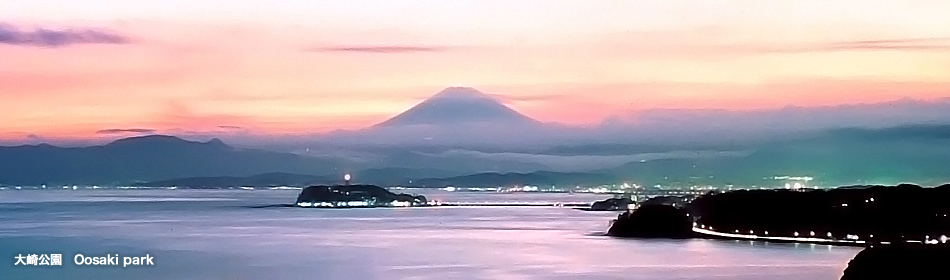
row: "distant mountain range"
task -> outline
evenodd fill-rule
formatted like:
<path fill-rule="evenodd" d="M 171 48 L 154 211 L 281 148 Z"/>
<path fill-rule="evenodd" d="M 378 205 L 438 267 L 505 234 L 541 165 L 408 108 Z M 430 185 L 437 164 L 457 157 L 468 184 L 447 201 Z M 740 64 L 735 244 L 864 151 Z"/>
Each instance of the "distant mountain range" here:
<path fill-rule="evenodd" d="M 393 118 L 361 131 L 332 136 L 351 146 L 313 144 L 312 148 L 331 152 L 305 155 L 234 147 L 215 139 L 205 142 L 190 141 L 171 136 L 155 135 L 122 139 L 100 146 L 64 148 L 44 144 L 0 147 L 0 184 L 12 185 L 65 184 L 132 184 L 193 186 L 200 187 L 250 185 L 301 185 L 317 183 L 338 183 L 343 173 L 351 173 L 357 183 L 438 187 L 444 186 L 581 185 L 627 182 L 645 184 L 699 184 L 776 185 L 775 176 L 812 176 L 814 184 L 827 185 L 919 183 L 936 184 L 950 181 L 950 125 L 914 125 L 875 129 L 847 128 L 804 132 L 780 138 L 758 138 L 753 140 L 690 144 L 687 140 L 674 143 L 613 143 L 593 141 L 545 142 L 550 133 L 557 134 L 561 128 L 536 121 L 509 108 L 493 96 L 468 88 L 448 88 Z M 504 141 L 512 135 L 527 135 L 537 141 L 510 145 Z M 430 144 L 431 139 L 449 140 Z M 489 143 L 482 146 L 469 143 Z"/>
<path fill-rule="evenodd" d="M 516 173 L 512 172 L 485 172 L 466 174 L 438 169 L 414 168 L 411 164 L 401 168 L 372 168 L 353 171 L 354 182 L 387 185 L 430 187 L 459 186 L 512 186 L 516 185 L 561 186 L 607 184 L 623 182 L 672 185 L 713 184 L 776 186 L 784 183 L 773 179 L 777 176 L 810 176 L 815 178 L 812 184 L 830 186 L 866 183 L 914 182 L 936 185 L 950 181 L 950 173 L 944 172 L 950 164 L 950 126 L 914 126 L 873 130 L 845 129 L 822 132 L 806 137 L 773 142 L 747 148 L 754 150 L 743 156 L 721 156 L 634 161 L 617 167 L 588 172 L 559 172 L 543 171 Z M 340 183 L 340 175 L 304 175 L 284 172 L 261 174 L 250 176 L 200 176 L 150 182 L 142 185 L 201 187 L 303 185 Z M 215 144 L 187 142 L 211 149 Z"/>
<path fill-rule="evenodd" d="M 745 156 L 680 159 L 666 159 L 629 163 L 611 170 L 618 173 L 635 174 L 641 181 L 686 184 L 707 182 L 725 184 L 763 185 L 776 182 L 770 177 L 786 175 L 815 177 L 815 183 L 827 186 L 861 184 L 894 184 L 906 182 L 935 185 L 950 181 L 950 173 L 945 171 L 950 164 L 950 125 L 921 125 L 878 129 L 837 129 L 812 133 L 796 138 L 775 140 L 746 147 L 752 152 Z"/>
<path fill-rule="evenodd" d="M 302 156 L 294 154 L 231 147 L 216 139 L 206 142 L 189 141 L 170 136 L 154 135 L 121 139 L 105 145 L 79 148 L 63 148 L 44 144 L 8 147 L 0 147 L 0 184 L 102 184 L 142 182 L 182 177 L 205 176 L 245 176 L 273 172 L 288 172 L 310 174 L 328 174 L 334 172 L 334 168 L 344 166 L 343 160 Z"/>

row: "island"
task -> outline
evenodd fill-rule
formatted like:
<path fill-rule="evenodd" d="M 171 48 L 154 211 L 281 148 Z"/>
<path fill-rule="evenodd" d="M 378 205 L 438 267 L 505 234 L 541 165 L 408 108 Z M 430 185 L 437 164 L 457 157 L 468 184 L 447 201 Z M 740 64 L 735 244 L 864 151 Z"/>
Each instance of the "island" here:
<path fill-rule="evenodd" d="M 373 185 L 332 185 L 330 186 L 310 186 L 302 189 L 296 200 L 295 205 L 301 207 L 332 208 L 360 208 L 383 207 L 401 207 L 424 206 L 429 205 L 425 197 L 421 195 L 399 194 L 393 193 L 381 187 Z"/>

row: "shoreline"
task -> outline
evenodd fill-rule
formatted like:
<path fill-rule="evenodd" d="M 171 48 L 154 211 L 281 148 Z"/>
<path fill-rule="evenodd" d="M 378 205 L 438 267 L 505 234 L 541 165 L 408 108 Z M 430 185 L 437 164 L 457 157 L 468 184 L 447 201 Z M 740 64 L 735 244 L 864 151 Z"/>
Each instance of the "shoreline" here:
<path fill-rule="evenodd" d="M 863 240 L 848 240 L 832 239 L 809 237 L 791 237 L 769 236 L 764 236 L 730 233 L 725 233 L 694 227 L 691 230 L 700 237 L 705 238 L 719 239 L 736 240 L 743 240 L 764 241 L 786 243 L 800 243 L 824 245 L 834 245 L 856 247 L 867 247 L 873 244 Z M 931 245 L 917 240 L 908 240 L 902 243 L 910 244 Z M 889 245 L 892 243 L 887 241 L 875 244 Z"/>

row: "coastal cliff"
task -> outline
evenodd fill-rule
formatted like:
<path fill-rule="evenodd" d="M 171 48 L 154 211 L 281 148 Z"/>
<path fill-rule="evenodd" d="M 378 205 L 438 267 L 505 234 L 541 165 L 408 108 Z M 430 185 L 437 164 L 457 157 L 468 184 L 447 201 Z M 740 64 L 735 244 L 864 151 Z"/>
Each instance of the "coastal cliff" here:
<path fill-rule="evenodd" d="M 628 210 L 628 206 L 634 203 L 630 198 L 610 198 L 605 200 L 593 202 L 588 210 L 595 211 L 613 211 Z"/>
<path fill-rule="evenodd" d="M 608 236 L 623 237 L 666 238 L 685 238 L 694 236 L 691 230 L 691 220 L 685 210 L 667 205 L 645 205 L 632 212 L 626 212 L 621 214 L 613 222 L 607 233 Z"/>
<path fill-rule="evenodd" d="M 914 185 L 905 184 L 894 187 L 876 186 L 861 186 L 845 187 L 829 190 L 756 190 L 728 192 L 701 196 L 686 206 L 698 227 L 725 233 L 753 233 L 763 236 L 794 237 L 811 237 L 832 240 L 860 241 L 869 244 L 884 242 L 904 242 L 909 241 L 934 243 L 944 235 L 950 235 L 950 203 L 950 187 L 925 188 Z"/>
<path fill-rule="evenodd" d="M 907 184 L 892 187 L 880 186 L 853 186 L 827 190 L 744 190 L 704 195 L 681 207 L 670 205 L 641 203 L 641 208 L 634 212 L 621 214 L 611 227 L 610 236 L 625 236 L 677 237 L 689 235 L 679 232 L 684 228 L 701 232 L 705 236 L 720 238 L 758 238 L 799 242 L 816 242 L 864 245 L 899 243 L 916 243 L 935 244 L 946 243 L 950 234 L 950 206 L 945 202 L 950 200 L 950 185 L 928 188 Z"/>

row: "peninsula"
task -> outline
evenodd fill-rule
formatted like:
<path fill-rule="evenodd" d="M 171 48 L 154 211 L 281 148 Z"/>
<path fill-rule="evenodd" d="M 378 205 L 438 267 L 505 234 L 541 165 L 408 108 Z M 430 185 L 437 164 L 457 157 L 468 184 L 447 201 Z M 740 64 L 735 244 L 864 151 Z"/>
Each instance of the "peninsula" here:
<path fill-rule="evenodd" d="M 663 231 L 672 233 L 672 237 L 684 237 L 683 228 L 689 228 L 696 236 L 705 237 L 766 240 L 771 241 L 806 242 L 864 246 L 875 244 L 908 243 L 931 244 L 946 243 L 950 234 L 950 207 L 946 203 L 950 198 L 950 185 L 930 188 L 907 184 L 895 186 L 852 186 L 826 190 L 748 190 L 706 194 L 697 198 L 677 211 L 671 206 L 664 209 L 644 208 L 620 215 L 609 232 L 612 236 L 640 236 L 644 233 L 654 238 L 656 230 L 648 228 L 659 225 L 653 215 L 664 219 L 663 227 L 681 230 Z"/>

